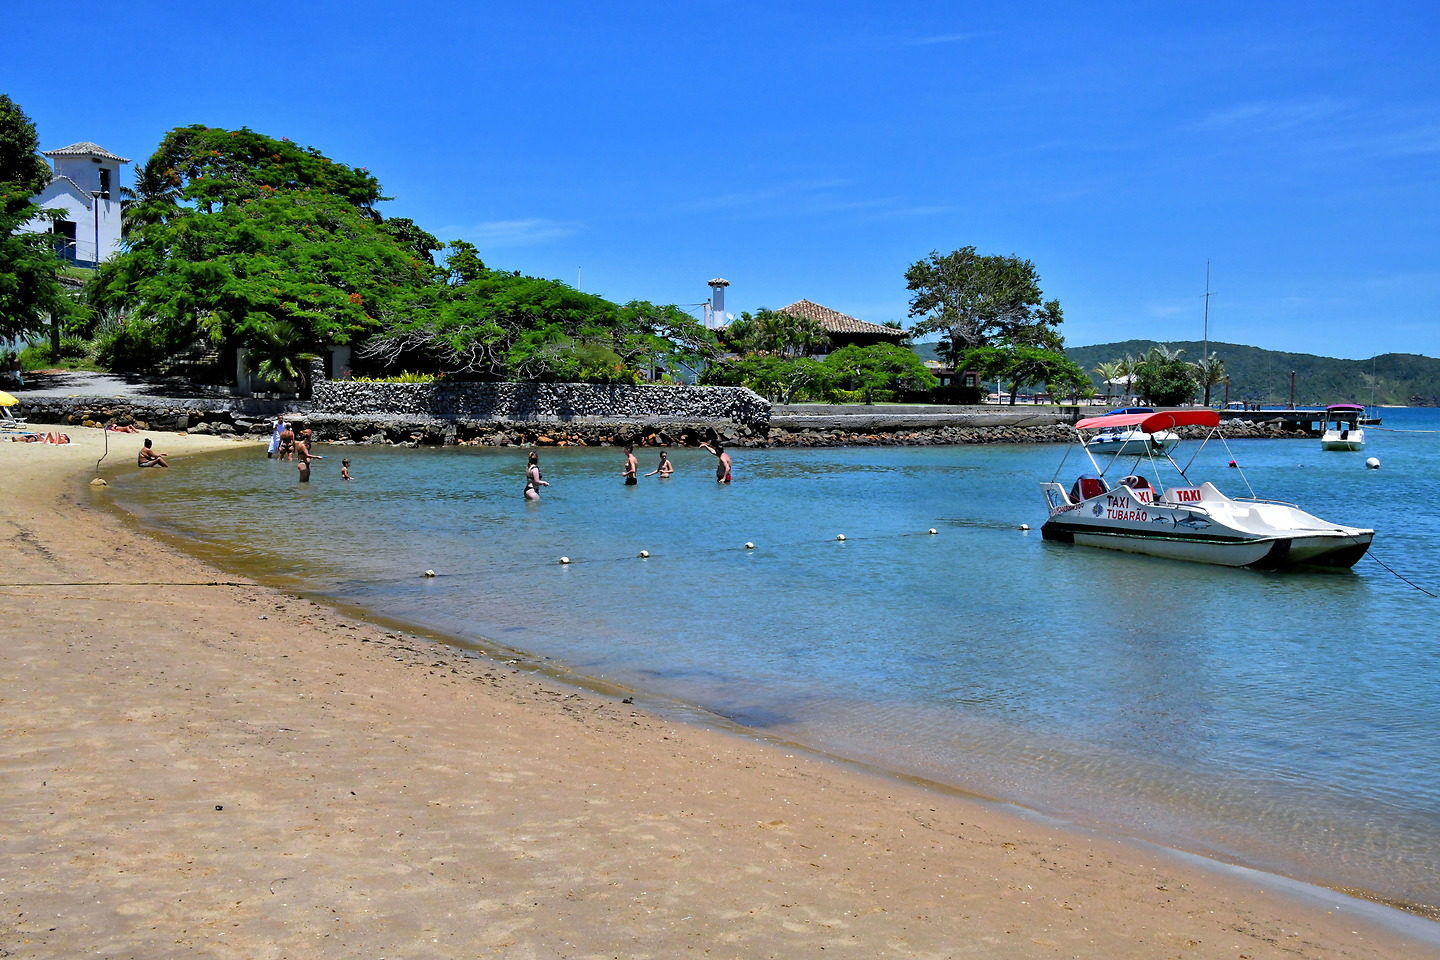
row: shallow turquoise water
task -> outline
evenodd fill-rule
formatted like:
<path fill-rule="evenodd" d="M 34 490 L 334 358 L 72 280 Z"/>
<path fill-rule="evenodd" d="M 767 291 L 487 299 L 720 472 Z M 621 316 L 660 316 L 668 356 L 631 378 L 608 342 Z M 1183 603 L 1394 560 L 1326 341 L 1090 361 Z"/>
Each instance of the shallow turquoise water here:
<path fill-rule="evenodd" d="M 592 674 L 696 705 L 777 736 L 867 762 L 1313 880 L 1434 904 L 1440 898 L 1440 604 L 1368 557 L 1351 573 L 1255 574 L 1041 542 L 1040 480 L 1050 479 L 1064 450 L 1059 445 L 734 451 L 736 483 L 713 484 L 713 459 L 702 451 L 672 450 L 677 476 L 622 487 L 617 449 L 545 449 L 546 490 L 540 504 L 522 502 L 524 450 L 331 448 L 308 488 L 296 484 L 294 466 L 267 461 L 252 448 L 123 476 L 116 496 L 150 522 L 223 550 L 238 567 L 483 645 L 486 637 Z M 1322 453 L 1318 441 L 1235 441 L 1231 447 L 1258 493 L 1291 500 L 1329 520 L 1378 529 L 1374 557 L 1433 593 L 1440 593 L 1440 514 L 1429 494 L 1440 474 L 1440 435 L 1372 430 L 1364 453 Z M 1224 450 L 1209 447 L 1199 474 L 1236 496 L 1246 493 Z M 1435 411 L 1385 410 L 1386 427 L 1440 430 Z M 339 481 L 339 457 L 350 456 L 356 481 Z M 642 472 L 654 469 L 655 451 L 640 450 Z"/>

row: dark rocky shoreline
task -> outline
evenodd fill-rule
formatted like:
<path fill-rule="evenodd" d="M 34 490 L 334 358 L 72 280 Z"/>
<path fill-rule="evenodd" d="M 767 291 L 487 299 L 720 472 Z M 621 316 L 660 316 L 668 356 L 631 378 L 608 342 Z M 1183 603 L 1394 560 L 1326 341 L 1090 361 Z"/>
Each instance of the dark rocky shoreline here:
<path fill-rule="evenodd" d="M 768 424 L 745 424 L 728 421 L 648 419 L 604 419 L 524 421 L 449 419 L 413 417 L 353 416 L 314 412 L 308 404 L 296 404 L 285 415 L 311 427 L 320 442 L 343 444 L 533 446 L 599 446 L 631 443 L 644 446 L 689 445 L 712 439 L 734 447 L 918 446 L 967 444 L 1064 443 L 1074 440 L 1074 431 L 1065 423 L 972 424 L 964 418 L 935 417 L 935 424 L 876 429 L 871 424 L 847 429 L 842 418 L 830 417 L 811 426 L 780 418 Z M 273 415 L 249 410 L 244 402 L 173 403 L 162 400 L 79 398 L 36 398 L 25 405 L 30 420 L 88 426 L 133 426 L 138 430 L 263 437 L 270 433 Z M 1224 434 L 1229 439 L 1310 437 L 1306 431 L 1288 428 L 1278 419 L 1262 423 L 1228 422 Z M 1202 437 L 1203 429 L 1182 427 L 1178 432 L 1186 438 Z"/>

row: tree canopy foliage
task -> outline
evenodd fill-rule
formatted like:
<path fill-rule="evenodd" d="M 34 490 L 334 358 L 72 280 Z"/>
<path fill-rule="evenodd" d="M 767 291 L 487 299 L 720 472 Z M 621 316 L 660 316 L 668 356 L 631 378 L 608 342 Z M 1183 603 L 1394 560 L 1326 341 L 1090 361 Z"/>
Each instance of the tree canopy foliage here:
<path fill-rule="evenodd" d="M 436 283 L 426 290 L 426 309 L 414 309 L 386 324 L 363 349 L 362 355 L 387 367 L 404 366 L 443 370 L 488 380 L 511 379 L 543 381 L 636 382 L 642 370 L 656 376 L 678 364 L 693 364 L 717 351 L 713 336 L 680 308 L 637 301 L 620 306 L 596 295 L 580 292 L 561 282 L 486 269 L 473 245 L 458 241 L 450 246 L 447 283 Z"/>
<path fill-rule="evenodd" d="M 133 363 L 197 340 L 248 349 L 257 371 L 272 378 L 301 379 L 301 359 L 331 344 L 356 344 L 360 361 L 379 366 L 408 364 L 429 372 L 496 379 L 628 382 L 715 353 L 714 337 L 680 309 L 638 302 L 622 306 L 555 281 L 488 269 L 474 245 L 458 240 L 447 246 L 409 219 L 380 216 L 381 184 L 365 169 L 336 163 L 315 149 L 247 130 L 228 130 L 198 125 L 173 129 L 139 170 L 125 210 L 126 252 L 104 267 L 95 303 L 127 313 L 130 321 L 106 342 L 110 360 Z M 435 267 L 435 253 L 447 251 L 443 268 Z"/>
<path fill-rule="evenodd" d="M 720 335 L 726 346 L 740 354 L 757 354 L 786 357 L 801 357 L 821 352 L 828 346 L 830 339 L 822 325 L 815 319 L 787 312 L 761 308 L 757 313 L 743 313 L 722 330 Z"/>
<path fill-rule="evenodd" d="M 1058 396 L 1077 391 L 1089 384 L 1089 379 L 1081 369 L 1062 354 L 1042 347 L 1023 345 L 997 347 L 991 346 L 974 348 L 963 355 L 961 365 L 978 373 L 982 380 L 998 381 L 1008 384 L 1010 405 L 1015 404 L 1019 389 L 1028 386 L 1043 386 L 1053 395 Z"/>
<path fill-rule="evenodd" d="M 8 339 L 34 333 L 48 314 L 66 309 L 67 300 L 56 277 L 62 265 L 47 235 L 19 229 L 43 211 L 30 200 L 50 182 L 50 168 L 38 154 L 38 140 L 34 125 L 24 111 L 7 96 L 0 93 L 0 338 Z"/>
<path fill-rule="evenodd" d="M 141 361 L 200 340 L 248 349 L 257 372 L 270 378 L 303 379 L 303 368 L 294 361 L 327 345 L 358 342 L 403 312 L 425 304 L 424 287 L 439 276 L 430 259 L 439 242 L 406 219 L 387 224 L 373 208 L 382 198 L 378 181 L 366 171 L 332 162 L 317 150 L 243 129 L 234 131 L 196 125 L 172 130 L 141 168 L 125 209 L 126 251 L 101 267 L 95 303 L 127 313 L 131 321 L 107 343 L 111 363 Z"/>
<path fill-rule="evenodd" d="M 777 402 L 890 400 L 906 392 L 927 390 L 937 386 L 938 380 L 911 349 L 893 344 L 848 345 L 826 355 L 823 360 L 809 354 L 826 349 L 831 339 L 817 321 L 779 311 L 762 310 L 753 316 L 745 313 L 721 333 L 726 345 L 741 355 L 708 366 L 701 381 L 709 385 L 744 386 Z"/>
<path fill-rule="evenodd" d="M 1057 329 L 1064 317 L 1058 300 L 1044 300 L 1034 263 L 1014 256 L 980 255 L 975 246 L 967 246 L 943 255 L 934 250 L 928 257 L 911 265 L 905 275 L 911 298 L 909 315 L 920 319 L 912 328 L 914 335 L 938 333 L 943 335 L 941 353 L 955 364 L 966 351 L 980 347 L 1029 346 L 1058 350 L 1064 345 Z"/>

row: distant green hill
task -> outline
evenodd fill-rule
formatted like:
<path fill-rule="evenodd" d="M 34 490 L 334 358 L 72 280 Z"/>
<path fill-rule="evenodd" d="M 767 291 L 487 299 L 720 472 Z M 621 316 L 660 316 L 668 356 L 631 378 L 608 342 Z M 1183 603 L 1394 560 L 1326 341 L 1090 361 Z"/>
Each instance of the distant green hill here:
<path fill-rule="evenodd" d="M 1370 403 L 1373 394 L 1374 402 L 1382 404 L 1440 405 L 1440 359 L 1411 354 L 1387 354 L 1364 360 L 1349 360 L 1267 350 L 1255 347 L 1211 341 L 1209 350 L 1224 361 L 1230 380 L 1230 399 L 1275 403 L 1289 402 L 1290 372 L 1295 371 L 1295 402 L 1306 405 L 1346 402 Z M 1090 374 L 1098 363 L 1142 354 L 1158 341 L 1133 340 L 1123 342 L 1066 349 L 1067 355 Z M 1185 360 L 1199 359 L 1203 346 L 1200 341 L 1169 341 L 1165 346 L 1183 350 Z M 1212 403 L 1225 398 L 1223 385 L 1212 390 Z"/>
<path fill-rule="evenodd" d="M 1370 403 L 1372 398 L 1372 368 L 1374 372 L 1374 402 L 1381 404 L 1440 405 L 1440 359 L 1412 354 L 1383 354 L 1371 360 L 1348 360 L 1268 350 L 1255 347 L 1211 341 L 1209 350 L 1224 361 L 1231 381 L 1229 398 L 1275 404 L 1289 402 L 1289 372 L 1296 372 L 1296 403 L 1306 405 L 1346 402 Z M 1161 340 L 1131 340 L 1122 342 L 1070 348 L 1065 353 L 1098 383 L 1092 371 L 1098 363 L 1120 359 L 1128 355 L 1138 357 Z M 1196 360 L 1203 354 L 1201 341 L 1167 341 L 1166 346 L 1184 351 L 1183 359 Z M 914 344 L 914 349 L 924 359 L 935 359 L 935 343 Z M 1226 396 L 1223 385 L 1212 390 L 1212 402 L 1219 403 Z"/>

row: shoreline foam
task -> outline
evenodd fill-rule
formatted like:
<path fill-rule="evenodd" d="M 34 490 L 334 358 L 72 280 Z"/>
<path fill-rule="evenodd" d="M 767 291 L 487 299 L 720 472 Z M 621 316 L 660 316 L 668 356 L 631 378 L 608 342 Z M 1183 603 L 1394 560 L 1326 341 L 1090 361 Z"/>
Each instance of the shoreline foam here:
<path fill-rule="evenodd" d="M 333 957 L 427 946 L 436 955 L 510 951 L 533 957 L 620 950 L 634 956 L 672 956 L 696 946 L 735 956 L 808 955 L 820 946 L 849 945 L 865 956 L 942 956 L 960 953 L 1149 957 L 1161 954 L 1360 957 L 1418 956 L 1440 943 L 1358 901 L 1307 904 L 1268 892 L 1287 883 L 1261 875 L 1236 881 L 1130 845 L 1010 815 L 971 800 L 873 776 L 653 714 L 451 649 L 422 647 L 401 635 L 259 586 L 115 587 L 4 588 L 0 600 L 6 623 L 28 625 L 9 644 L 0 710 L 7 803 L 0 945 L 19 956 L 104 952 L 156 956 L 207 943 L 215 956 L 256 956 L 264 949 Z M 6 525 L 20 580 L 51 583 L 215 582 L 214 570 L 87 505 L 70 478 L 89 470 L 100 432 L 71 430 L 78 447 L 16 450 Z M 229 446 L 186 437 L 186 450 Z"/>

